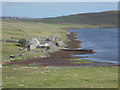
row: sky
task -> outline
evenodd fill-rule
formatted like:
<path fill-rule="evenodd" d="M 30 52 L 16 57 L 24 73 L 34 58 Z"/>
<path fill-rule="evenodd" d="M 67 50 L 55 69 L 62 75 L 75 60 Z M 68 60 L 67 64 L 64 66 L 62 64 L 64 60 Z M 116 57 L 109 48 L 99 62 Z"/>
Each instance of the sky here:
<path fill-rule="evenodd" d="M 33 18 L 43 18 L 54 17 L 61 16 L 65 15 L 63 16 L 74 14 L 87 13 L 96 12 L 107 11 L 114 10 L 118 10 L 118 3 L 116 2 L 2 2 L 2 14 L 3 18 L 5 16 L 20 17 Z"/>

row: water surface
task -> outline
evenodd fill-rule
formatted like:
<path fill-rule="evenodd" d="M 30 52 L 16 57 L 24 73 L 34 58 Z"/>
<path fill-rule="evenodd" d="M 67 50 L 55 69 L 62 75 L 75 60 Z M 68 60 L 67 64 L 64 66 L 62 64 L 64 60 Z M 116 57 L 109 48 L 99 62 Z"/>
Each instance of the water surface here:
<path fill-rule="evenodd" d="M 88 58 L 82 58 L 85 59 L 96 61 L 108 62 L 113 63 L 118 63 L 118 29 L 116 28 L 93 28 L 95 29 L 91 28 L 93 29 L 70 29 L 69 31 L 78 33 L 79 34 L 75 37 L 79 38 L 77 39 L 83 42 L 80 44 L 81 48 L 89 49 L 93 49 L 97 52 L 93 54 L 88 54 L 84 55 L 85 56 L 88 56 Z M 83 56 L 83 55 L 76 55 L 77 56 Z"/>

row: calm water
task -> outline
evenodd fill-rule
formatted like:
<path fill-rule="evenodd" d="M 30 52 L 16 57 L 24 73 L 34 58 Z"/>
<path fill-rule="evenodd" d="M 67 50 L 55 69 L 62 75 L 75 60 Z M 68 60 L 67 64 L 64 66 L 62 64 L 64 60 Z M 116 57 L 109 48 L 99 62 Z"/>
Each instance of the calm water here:
<path fill-rule="evenodd" d="M 100 29 L 70 29 L 69 31 L 78 33 L 77 37 L 78 39 L 78 40 L 82 41 L 82 44 L 80 44 L 81 47 L 87 49 L 93 49 L 97 52 L 93 54 L 75 55 L 76 56 L 88 56 L 88 58 L 82 58 L 85 59 L 96 61 L 101 61 L 113 63 L 118 63 L 118 29 L 116 28 L 109 28 L 105 29 L 107 28 L 102 29 L 98 28 Z"/>

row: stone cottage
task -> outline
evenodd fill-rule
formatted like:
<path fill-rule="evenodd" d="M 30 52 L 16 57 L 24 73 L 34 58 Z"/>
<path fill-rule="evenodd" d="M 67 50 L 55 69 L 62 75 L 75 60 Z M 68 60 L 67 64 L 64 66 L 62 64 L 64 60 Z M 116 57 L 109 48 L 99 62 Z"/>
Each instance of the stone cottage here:
<path fill-rule="evenodd" d="M 53 34 L 49 36 L 49 39 L 52 41 L 57 41 L 59 39 L 54 35 Z"/>
<path fill-rule="evenodd" d="M 29 41 L 28 42 L 28 50 L 32 50 L 37 48 L 38 45 L 39 47 L 40 41 L 38 39 L 34 38 L 33 38 Z"/>
<path fill-rule="evenodd" d="M 38 47 L 48 47 L 52 44 L 51 43 L 50 41 L 44 41 L 38 45 L 40 46 Z"/>

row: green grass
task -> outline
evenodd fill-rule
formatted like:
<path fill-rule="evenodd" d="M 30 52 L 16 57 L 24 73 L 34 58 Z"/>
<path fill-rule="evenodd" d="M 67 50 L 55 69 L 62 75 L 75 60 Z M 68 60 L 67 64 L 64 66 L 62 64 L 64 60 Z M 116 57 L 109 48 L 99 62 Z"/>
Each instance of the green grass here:
<path fill-rule="evenodd" d="M 7 65 L 2 68 L 3 89 L 4 88 L 117 88 L 118 86 L 118 67 L 45 67 L 25 66 L 19 66 Z M 26 19 L 18 20 L 3 20 L 2 23 L 2 37 L 3 39 L 14 40 L 18 40 L 23 38 L 26 39 L 30 39 L 34 37 L 38 37 L 41 36 L 45 37 L 49 37 L 49 35 L 54 34 L 61 40 L 59 41 L 66 41 L 67 37 L 66 38 L 67 31 L 64 29 L 73 28 L 98 28 L 105 25 L 106 26 L 112 26 L 116 25 L 116 19 L 111 18 L 111 16 L 107 17 L 105 22 L 99 21 L 101 16 L 97 16 L 99 17 L 93 19 L 94 15 L 93 14 L 91 19 L 91 17 L 86 15 L 87 17 L 86 19 L 79 15 L 75 15 L 75 16 L 62 17 L 58 18 L 50 19 L 24 20 Z M 19 49 L 20 47 L 15 46 L 16 43 L 0 42 L 1 43 L 2 43 L 2 56 L 5 57 L 9 56 L 12 54 L 14 55 L 27 52 L 29 51 L 25 51 L 21 52 L 15 49 Z M 16 58 L 26 58 L 30 57 L 43 55 L 43 53 L 37 53 L 39 54 L 35 54 L 23 56 L 19 56 Z M 88 21 L 88 17 L 90 18 L 89 23 Z M 74 61 L 78 61 L 80 60 L 76 60 Z M 75 19 L 78 18 L 80 19 Z M 112 20 L 114 21 L 109 21 Z"/>
<path fill-rule="evenodd" d="M 33 22 L 27 22 L 15 21 L 7 20 L 3 20 L 3 25 L 2 32 L 3 30 L 2 35 L 3 35 L 2 39 L 15 40 L 17 40 L 18 42 L 18 40 L 23 38 L 29 40 L 29 39 L 42 36 L 43 37 L 48 37 L 52 34 L 56 34 L 54 35 L 59 38 L 61 42 L 62 41 L 64 41 L 68 38 L 66 37 L 67 31 L 64 30 L 61 25 L 46 24 L 42 24 Z M 3 42 L 2 45 L 2 54 L 3 58 L 11 55 L 14 55 L 22 53 L 22 52 L 17 49 L 20 49 L 20 47 L 14 45 L 18 43 L 15 43 Z M 32 54 L 31 56 L 33 56 Z M 25 57 L 27 57 L 26 55 Z"/>
<path fill-rule="evenodd" d="M 22 38 L 29 40 L 29 39 L 42 36 L 43 37 L 48 37 L 52 34 L 53 34 L 57 37 L 58 37 L 60 41 L 66 41 L 67 39 L 66 35 L 68 32 L 64 29 L 73 28 L 94 28 L 92 27 L 96 28 L 99 26 L 95 25 L 97 26 L 87 25 L 71 24 L 60 24 L 62 25 L 56 24 L 48 24 L 36 22 L 26 22 L 18 20 L 4 20 L 3 18 L 2 25 L 3 23 L 2 28 L 2 39 L 13 40 L 18 41 L 20 39 L 24 39 Z M 6 57 L 11 56 L 9 55 L 14 55 L 19 54 L 24 52 L 23 50 L 22 52 L 17 49 L 20 49 L 20 47 L 14 45 L 18 43 L 15 43 L 3 42 L 2 45 L 2 54 L 3 58 Z M 27 56 L 23 56 L 26 57 L 32 56 L 34 55 L 25 55 Z M 35 56 L 38 56 L 37 53 Z M 5 60 L 4 58 L 3 60 Z"/>
<path fill-rule="evenodd" d="M 104 11 L 106 12 L 91 13 L 80 14 L 76 14 L 65 16 L 56 17 L 52 18 L 46 18 L 40 19 L 42 18 L 32 19 L 22 19 L 19 21 L 28 22 L 35 22 L 44 23 L 59 24 L 63 24 L 61 25 L 68 24 L 72 24 L 87 25 L 98 25 L 104 27 L 117 27 L 118 25 L 118 17 L 117 19 L 118 15 L 118 11 Z"/>
<path fill-rule="evenodd" d="M 72 15 L 59 17 L 54 18 L 50 18 L 40 19 L 41 22 L 50 23 L 66 24 L 66 23 L 69 24 L 74 24 L 89 25 L 100 25 L 104 26 L 108 25 L 113 26 L 117 26 L 118 24 L 117 20 L 118 20 L 117 16 L 118 18 L 118 11 L 105 11 L 107 12 L 93 13 L 79 14 Z"/>
<path fill-rule="evenodd" d="M 18 43 L 12 43 L 6 42 L 2 42 L 2 56 L 5 57 L 16 54 L 20 53 L 21 52 L 17 49 L 20 49 L 20 47 L 14 45 Z"/>
<path fill-rule="evenodd" d="M 71 61 L 72 61 L 73 64 L 79 64 L 92 63 L 98 63 L 95 61 L 94 61 L 83 59 L 67 59 Z M 108 63 L 106 62 L 98 62 L 100 63 Z"/>
<path fill-rule="evenodd" d="M 65 37 L 65 33 L 67 33 L 66 31 L 60 28 L 61 27 L 62 27 L 61 25 L 45 24 L 38 23 L 32 22 L 27 22 L 15 21 L 7 20 L 3 20 L 3 27 L 2 29 L 3 33 L 2 31 L 3 35 L 3 39 L 10 39 L 11 37 L 19 39 L 21 38 L 25 38 L 28 39 L 33 37 L 37 37 L 41 36 L 48 37 L 52 34 L 54 34 L 59 38 L 62 40 L 64 40 L 66 36 Z"/>
<path fill-rule="evenodd" d="M 10 66 L 6 67 L 3 67 L 2 77 L 3 81 L 3 87 L 6 88 L 117 88 L 118 86 L 118 68 L 116 67 L 31 67 L 25 66 L 21 67 L 17 66 Z"/>

